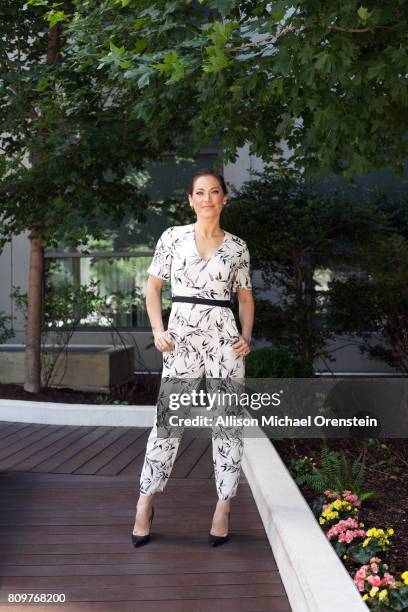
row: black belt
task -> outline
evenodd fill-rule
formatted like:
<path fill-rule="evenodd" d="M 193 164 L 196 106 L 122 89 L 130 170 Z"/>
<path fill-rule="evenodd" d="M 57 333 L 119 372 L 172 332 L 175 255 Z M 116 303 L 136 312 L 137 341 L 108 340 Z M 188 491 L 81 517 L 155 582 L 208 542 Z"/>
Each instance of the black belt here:
<path fill-rule="evenodd" d="M 231 308 L 231 300 L 220 300 L 200 298 L 183 296 L 172 296 L 172 302 L 184 302 L 196 304 L 203 304 L 213 306 L 218 306 L 227 307 Z"/>

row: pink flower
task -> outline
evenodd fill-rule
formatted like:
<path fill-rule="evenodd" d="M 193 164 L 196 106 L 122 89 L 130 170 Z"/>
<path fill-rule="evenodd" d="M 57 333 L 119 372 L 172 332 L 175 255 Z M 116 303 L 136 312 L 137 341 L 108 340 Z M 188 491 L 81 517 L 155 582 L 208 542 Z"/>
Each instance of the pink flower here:
<path fill-rule="evenodd" d="M 326 490 L 325 492 L 324 490 L 324 495 L 325 495 L 331 499 L 340 499 L 340 495 L 338 493 L 330 491 L 331 490 Z"/>
<path fill-rule="evenodd" d="M 382 560 L 378 557 L 372 557 L 369 561 L 369 563 L 380 563 L 381 561 Z"/>
<path fill-rule="evenodd" d="M 384 577 L 383 579 L 387 585 L 391 585 L 395 583 L 395 579 L 392 575 L 387 572 L 384 573 Z"/>
<path fill-rule="evenodd" d="M 371 563 L 371 570 L 373 574 L 378 574 L 378 570 L 379 570 L 377 563 Z"/>
<path fill-rule="evenodd" d="M 364 583 L 364 581 L 362 580 L 356 580 L 355 583 L 359 591 L 362 592 L 365 590 Z"/>
<path fill-rule="evenodd" d="M 355 578 L 362 580 L 366 578 L 366 570 L 363 565 L 355 574 Z"/>
<path fill-rule="evenodd" d="M 367 579 L 368 583 L 372 586 L 377 586 L 378 588 L 381 584 L 381 580 L 379 576 L 377 575 L 371 575 L 367 577 Z"/>

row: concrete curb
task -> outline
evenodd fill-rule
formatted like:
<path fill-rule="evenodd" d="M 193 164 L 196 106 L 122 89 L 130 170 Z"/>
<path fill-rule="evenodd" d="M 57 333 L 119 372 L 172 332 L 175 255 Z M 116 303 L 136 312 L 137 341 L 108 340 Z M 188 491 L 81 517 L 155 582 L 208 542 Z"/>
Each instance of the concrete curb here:
<path fill-rule="evenodd" d="M 277 565 L 289 599 L 293 612 L 367 612 L 367 607 L 344 566 L 318 524 L 311 510 L 271 442 L 259 427 L 259 434 L 256 438 L 252 429 L 251 437 L 245 437 L 242 467 L 251 489 L 264 525 Z"/>
<path fill-rule="evenodd" d="M 0 399 L 0 420 L 44 424 L 90 426 L 119 426 L 152 427 L 155 413 L 155 406 L 141 405 L 66 404 L 60 403 Z"/>

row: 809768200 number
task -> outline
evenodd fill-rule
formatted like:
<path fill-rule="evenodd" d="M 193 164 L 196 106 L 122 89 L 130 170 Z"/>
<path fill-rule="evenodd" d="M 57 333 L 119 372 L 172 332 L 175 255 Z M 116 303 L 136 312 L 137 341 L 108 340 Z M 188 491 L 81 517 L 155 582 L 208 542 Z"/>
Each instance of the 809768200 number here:
<path fill-rule="evenodd" d="M 14 593 L 9 593 L 6 600 L 10 603 L 64 603 L 66 600 L 66 595 L 63 593 L 25 593 L 18 592 Z"/>

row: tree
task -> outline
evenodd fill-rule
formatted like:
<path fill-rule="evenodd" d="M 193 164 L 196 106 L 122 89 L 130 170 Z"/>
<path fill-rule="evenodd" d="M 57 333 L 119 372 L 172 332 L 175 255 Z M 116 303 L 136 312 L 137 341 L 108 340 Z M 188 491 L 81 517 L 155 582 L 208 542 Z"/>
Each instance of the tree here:
<path fill-rule="evenodd" d="M 352 274 L 346 279 L 337 279 L 331 282 L 328 297 L 329 313 L 328 322 L 337 333 L 346 333 L 355 335 L 360 341 L 360 351 L 375 359 L 383 360 L 391 367 L 408 374 L 408 289 L 406 281 L 408 276 L 408 244 L 405 238 L 394 231 L 382 239 L 372 243 L 361 259 L 361 268 L 363 275 Z M 407 225 L 403 229 L 407 232 Z"/>
<path fill-rule="evenodd" d="M 28 316 L 26 335 L 26 376 L 24 388 L 33 393 L 40 389 L 40 353 L 43 285 L 43 251 L 46 245 L 56 245 L 60 239 L 73 246 L 84 243 L 90 235 L 101 237 L 107 220 L 117 226 L 127 212 L 142 220 L 148 199 L 142 191 L 141 171 L 148 159 L 157 159 L 173 144 L 174 132 L 171 127 L 152 138 L 146 129 L 144 120 L 129 114 L 134 94 L 130 90 L 119 92 L 111 82 L 106 82 L 106 71 L 97 71 L 91 62 L 87 70 L 82 63 L 80 72 L 74 69 L 78 50 L 63 31 L 55 10 L 52 19 L 45 20 L 46 3 L 27 3 L 4 0 L 0 9 L 0 249 L 15 234 L 28 231 L 31 245 Z M 61 3 L 62 10 L 72 10 L 75 5 L 71 2 Z"/>
<path fill-rule="evenodd" d="M 325 321 L 323 310 L 327 291 L 314 278 L 314 271 L 319 268 L 354 267 L 361 264 L 362 255 L 375 240 L 386 234 L 385 215 L 368 201 L 365 205 L 349 197 L 339 196 L 324 197 L 316 193 L 304 178 L 287 175 L 254 173 L 258 178 L 247 182 L 232 195 L 224 212 L 224 222 L 227 229 L 245 238 L 251 255 L 251 269 L 260 271 L 263 283 L 260 292 L 256 291 L 256 316 L 254 332 L 257 337 L 268 340 L 302 362 L 313 366 L 316 358 L 331 359 L 326 344 L 335 333 L 335 328 Z M 272 300 L 263 298 L 264 291 L 272 293 Z M 352 301 L 348 309 L 349 317 L 353 317 Z"/>
<path fill-rule="evenodd" d="M 48 8 L 48 21 L 62 24 L 74 47 L 75 65 L 78 70 L 107 70 L 111 81 L 122 91 L 143 91 L 143 96 L 134 96 L 129 112 L 142 119 L 154 139 L 172 123 L 184 133 L 179 142 L 180 153 L 191 156 L 214 138 L 219 140 L 225 162 L 235 160 L 238 148 L 249 141 L 252 151 L 270 164 L 283 156 L 282 142 L 286 141 L 292 151 L 290 161 L 307 173 L 337 173 L 349 179 L 354 175 L 390 166 L 401 175 L 408 150 L 406 117 L 408 104 L 406 71 L 408 4 L 402 0 L 381 3 L 329 0 L 323 3 L 312 0 L 286 0 L 253 2 L 246 0 L 89 0 L 85 3 L 75 0 L 71 11 L 57 10 L 51 0 L 30 0 Z"/>

